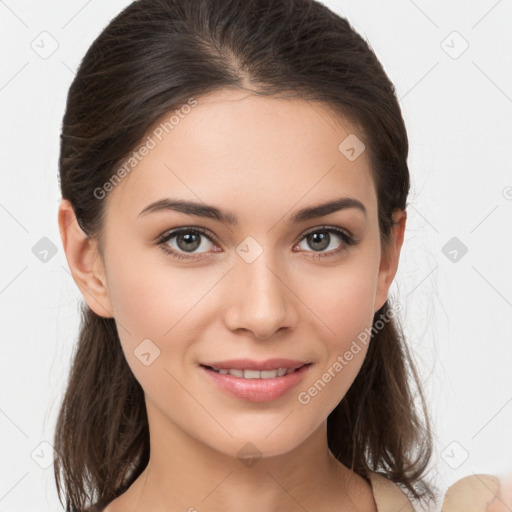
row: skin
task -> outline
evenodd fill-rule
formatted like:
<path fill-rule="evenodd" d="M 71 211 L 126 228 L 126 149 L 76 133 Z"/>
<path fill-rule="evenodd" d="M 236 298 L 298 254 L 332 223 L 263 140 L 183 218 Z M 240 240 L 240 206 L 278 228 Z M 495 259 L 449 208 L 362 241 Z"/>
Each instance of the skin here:
<path fill-rule="evenodd" d="M 512 509 L 512 473 L 503 477 L 500 481 L 500 488 L 499 493 L 486 508 L 486 512 L 510 512 Z"/>
<path fill-rule="evenodd" d="M 107 512 L 144 510 L 249 512 L 264 511 L 377 511 L 369 483 L 336 460 L 327 447 L 327 416 L 344 396 L 364 362 L 366 346 L 305 406 L 296 397 L 319 379 L 365 328 L 371 329 L 374 314 L 384 303 L 397 269 L 405 229 L 406 211 L 396 210 L 390 250 L 383 253 L 378 229 L 377 198 L 366 151 L 351 162 L 338 150 L 339 143 L 356 130 L 345 120 L 334 116 L 326 108 L 298 99 L 263 98 L 247 91 L 222 91 L 198 98 L 198 105 L 107 195 L 103 258 L 95 241 L 87 239 L 79 228 L 70 204 L 62 199 L 58 215 L 64 249 L 72 275 L 90 308 L 101 316 L 115 318 L 126 360 L 145 392 L 151 439 L 150 463 L 134 484 L 106 508 Z M 261 360 L 280 356 L 313 362 L 300 386 L 278 399 L 260 404 L 230 396 L 209 381 L 200 369 L 198 363 L 239 357 Z M 138 216 L 149 203 L 166 197 L 197 201 L 237 214 L 239 221 L 235 226 L 170 210 Z M 194 250 L 197 260 L 178 260 L 167 254 L 155 242 L 158 236 L 180 227 L 203 227 L 218 240 L 201 239 L 201 246 Z M 344 196 L 356 198 L 366 206 L 367 216 L 353 207 L 293 225 L 286 222 L 297 210 Z M 319 249 L 304 236 L 306 229 L 333 226 L 349 231 L 360 243 L 349 247 L 334 233 L 328 247 Z M 248 235 L 255 239 L 264 252 L 250 264 L 235 251 Z M 149 337 L 161 354 L 147 367 L 133 353 L 141 342 Z M 248 441 L 256 446 L 262 457 L 250 468 L 236 455 Z M 187 256 L 186 245 L 173 238 L 166 245 Z M 345 249 L 333 256 L 318 258 L 344 245 Z"/>

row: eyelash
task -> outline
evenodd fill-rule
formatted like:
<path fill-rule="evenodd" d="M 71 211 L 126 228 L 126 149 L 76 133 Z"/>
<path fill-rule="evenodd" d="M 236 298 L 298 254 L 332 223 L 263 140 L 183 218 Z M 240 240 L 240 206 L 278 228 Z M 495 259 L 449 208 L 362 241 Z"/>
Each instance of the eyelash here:
<path fill-rule="evenodd" d="M 203 256 L 184 256 L 182 253 L 170 248 L 167 244 L 168 241 L 182 233 L 199 233 L 203 235 L 212 242 L 218 244 L 215 237 L 208 231 L 203 228 L 197 227 L 186 227 L 179 228 L 163 234 L 157 239 L 156 243 L 165 253 L 170 255 L 174 258 L 182 260 L 193 260 L 205 258 Z M 340 248 L 323 253 L 322 252 L 308 251 L 306 252 L 314 252 L 315 256 L 312 257 L 322 258 L 334 256 L 343 251 L 345 251 L 351 246 L 357 245 L 359 241 L 341 229 L 331 226 L 322 226 L 311 229 L 304 233 L 297 243 L 301 242 L 304 238 L 313 233 L 322 232 L 333 233 L 337 235 L 342 239 L 343 243 Z"/>

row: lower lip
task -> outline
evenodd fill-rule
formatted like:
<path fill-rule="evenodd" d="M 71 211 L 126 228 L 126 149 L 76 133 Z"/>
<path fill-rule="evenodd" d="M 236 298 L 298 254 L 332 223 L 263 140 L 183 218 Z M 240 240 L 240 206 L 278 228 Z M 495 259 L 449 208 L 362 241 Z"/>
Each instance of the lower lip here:
<path fill-rule="evenodd" d="M 229 374 L 225 375 L 203 366 L 199 366 L 208 376 L 215 383 L 222 389 L 234 396 L 241 399 L 254 402 L 265 402 L 277 399 L 285 394 L 299 384 L 311 365 L 310 363 L 289 374 L 280 377 L 264 379 L 247 379 L 234 376 Z"/>

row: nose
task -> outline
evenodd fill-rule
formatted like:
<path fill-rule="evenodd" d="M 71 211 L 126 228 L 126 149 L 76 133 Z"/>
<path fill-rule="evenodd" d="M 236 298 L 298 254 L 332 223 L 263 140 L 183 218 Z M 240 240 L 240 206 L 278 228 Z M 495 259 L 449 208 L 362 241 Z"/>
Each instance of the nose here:
<path fill-rule="evenodd" d="M 266 254 L 271 251 L 264 251 L 254 262 L 248 263 L 241 258 L 237 258 L 234 269 L 230 273 L 228 307 L 225 313 L 225 324 L 232 331 L 248 330 L 256 339 L 266 339 L 272 336 L 278 331 L 293 328 L 297 320 L 296 298 L 288 282 L 289 280 L 280 267 L 276 265 L 275 260 Z"/>

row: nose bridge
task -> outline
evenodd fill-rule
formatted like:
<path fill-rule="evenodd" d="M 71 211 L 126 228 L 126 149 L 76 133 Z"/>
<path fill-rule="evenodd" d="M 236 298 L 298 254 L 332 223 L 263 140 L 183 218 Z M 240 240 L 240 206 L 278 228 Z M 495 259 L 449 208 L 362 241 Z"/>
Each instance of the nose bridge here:
<path fill-rule="evenodd" d="M 293 314 L 293 305 L 290 299 L 291 292 L 286 284 L 287 279 L 285 275 L 281 275 L 280 266 L 269 249 L 261 248 L 260 253 L 254 260 L 246 256 L 252 251 L 256 250 L 254 246 L 244 253 L 243 244 L 239 246 L 239 255 L 235 261 L 235 267 L 232 277 L 233 281 L 233 293 L 229 300 L 229 305 L 226 317 L 226 321 L 230 329 L 247 329 L 252 331 L 257 338 L 266 338 L 282 327 L 290 327 L 295 318 Z"/>

